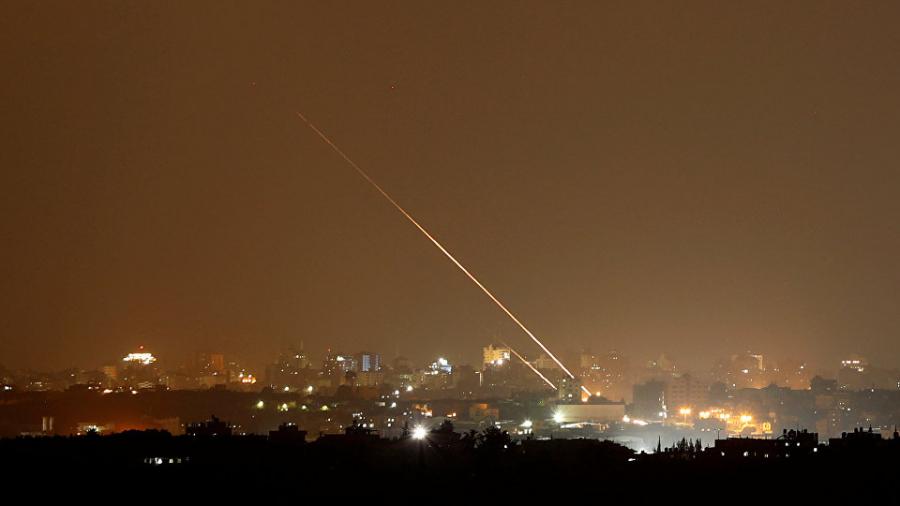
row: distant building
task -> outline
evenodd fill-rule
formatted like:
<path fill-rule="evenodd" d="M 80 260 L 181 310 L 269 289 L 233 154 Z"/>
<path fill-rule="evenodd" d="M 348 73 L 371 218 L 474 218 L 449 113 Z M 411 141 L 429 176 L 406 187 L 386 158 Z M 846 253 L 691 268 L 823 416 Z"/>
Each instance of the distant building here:
<path fill-rule="evenodd" d="M 440 357 L 434 362 L 430 365 L 431 374 L 452 374 L 452 366 L 447 359 Z"/>
<path fill-rule="evenodd" d="M 483 369 L 492 366 L 502 365 L 510 360 L 511 356 L 511 348 L 504 346 L 496 346 L 491 344 L 483 348 Z"/>
<path fill-rule="evenodd" d="M 783 458 L 811 454 L 818 451 L 818 434 L 813 432 L 789 430 L 785 430 L 777 439 L 739 438 L 716 439 L 714 449 L 720 456 L 728 458 Z"/>
<path fill-rule="evenodd" d="M 232 427 L 227 423 L 222 421 L 215 416 L 212 416 L 210 420 L 204 422 L 194 423 L 188 425 L 185 432 L 188 436 L 201 437 L 227 437 L 232 435 Z"/>
<path fill-rule="evenodd" d="M 220 353 L 206 352 L 200 352 L 195 355 L 192 366 L 193 371 L 200 374 L 219 373 L 219 374 L 224 373 L 226 369 L 225 358 L 224 354 Z"/>
<path fill-rule="evenodd" d="M 127 354 L 122 360 L 123 364 L 117 372 L 118 380 L 118 384 L 129 388 L 136 388 L 147 389 L 152 388 L 160 384 L 160 373 L 157 362 L 157 358 L 151 353 L 145 351 L 142 345 L 137 352 Z"/>
<path fill-rule="evenodd" d="M 291 423 L 283 423 L 275 430 L 269 432 L 269 440 L 272 441 L 282 443 L 305 443 L 307 432 L 299 429 L 298 425 Z"/>
<path fill-rule="evenodd" d="M 858 355 L 850 355 L 848 358 L 841 361 L 841 369 L 851 369 L 855 370 L 859 372 L 864 372 L 867 366 L 868 366 L 868 362 L 865 358 Z"/>
<path fill-rule="evenodd" d="M 633 387 L 633 400 L 632 413 L 635 417 L 642 418 L 659 418 L 665 416 L 667 407 L 666 404 L 666 382 L 652 380 L 642 384 L 635 384 Z"/>
<path fill-rule="evenodd" d="M 870 426 L 867 430 L 860 428 L 854 428 L 853 432 L 843 432 L 839 438 L 829 438 L 829 448 L 851 450 L 870 449 L 879 445 L 884 441 L 880 432 L 875 432 Z"/>
<path fill-rule="evenodd" d="M 493 420 L 499 420 L 499 410 L 498 408 L 487 403 L 474 403 L 469 406 L 468 411 L 469 418 L 474 421 Z"/>
<path fill-rule="evenodd" d="M 363 371 L 356 373 L 355 380 L 355 386 L 360 387 L 375 387 L 384 383 L 384 372 L 377 370 L 373 370 L 369 371 Z"/>
<path fill-rule="evenodd" d="M 298 390 L 306 388 L 313 380 L 315 373 L 310 366 L 310 362 L 301 345 L 297 348 L 291 347 L 279 354 L 278 360 L 266 367 L 265 376 L 266 383 L 271 387 L 280 390 L 285 388 Z M 243 382 L 245 378 L 241 377 L 239 381 Z M 325 364 L 330 364 L 327 357 Z"/>
<path fill-rule="evenodd" d="M 571 402 L 580 401 L 582 394 L 580 382 L 578 380 L 567 377 L 563 377 L 557 384 L 557 397 L 560 402 Z"/>
<path fill-rule="evenodd" d="M 813 393 L 818 395 L 831 394 L 838 390 L 838 385 L 837 380 L 823 378 L 820 376 L 815 376 L 810 381 L 810 389 Z"/>
<path fill-rule="evenodd" d="M 555 361 L 547 355 L 542 353 L 538 358 L 533 361 L 532 364 L 536 369 L 543 370 L 553 370 L 559 368 Z"/>
<path fill-rule="evenodd" d="M 382 370 L 381 356 L 377 353 L 363 352 L 356 356 L 356 362 L 357 372 L 374 372 Z"/>
<path fill-rule="evenodd" d="M 665 393 L 665 402 L 668 410 L 677 410 L 684 408 L 698 407 L 706 404 L 708 400 L 708 386 L 705 382 L 699 381 L 689 374 L 685 374 L 671 378 L 668 382 Z"/>

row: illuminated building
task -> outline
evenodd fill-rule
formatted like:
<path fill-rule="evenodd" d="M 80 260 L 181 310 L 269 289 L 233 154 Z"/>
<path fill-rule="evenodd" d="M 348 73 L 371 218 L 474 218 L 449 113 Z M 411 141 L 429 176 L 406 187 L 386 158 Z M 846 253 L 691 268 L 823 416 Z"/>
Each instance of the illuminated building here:
<path fill-rule="evenodd" d="M 356 364 L 357 372 L 374 372 L 382 370 L 381 357 L 379 354 L 367 352 L 363 352 L 357 355 Z"/>
<path fill-rule="evenodd" d="M 441 357 L 434 362 L 430 365 L 431 374 L 452 374 L 452 366 L 447 359 Z"/>
<path fill-rule="evenodd" d="M 356 369 L 355 362 L 356 364 L 355 358 L 351 355 L 329 353 L 326 357 L 323 364 L 322 371 L 323 375 L 327 377 L 342 376 L 346 373 L 354 371 Z"/>
<path fill-rule="evenodd" d="M 598 395 L 610 398 L 622 399 L 628 397 L 632 394 L 632 383 L 628 380 L 629 360 L 621 355 L 616 350 L 612 350 L 602 355 L 590 355 L 591 361 L 588 368 L 582 368 L 582 382 Z M 582 354 L 582 364 L 586 364 L 585 358 L 586 354 Z"/>
<path fill-rule="evenodd" d="M 853 369 L 859 372 L 864 372 L 867 365 L 867 361 L 863 358 L 857 355 L 851 355 L 850 358 L 841 361 L 841 367 L 848 369 Z"/>
<path fill-rule="evenodd" d="M 861 390 L 867 388 L 873 383 L 869 370 L 868 363 L 866 359 L 857 355 L 851 355 L 850 357 L 841 361 L 841 367 L 838 371 L 837 376 L 838 385 L 841 390 Z"/>
<path fill-rule="evenodd" d="M 123 358 L 123 361 L 129 364 L 134 365 L 149 365 L 156 362 L 156 358 L 150 353 L 141 351 L 142 352 L 130 353 Z M 139 349 L 143 350 L 143 346 Z"/>
<path fill-rule="evenodd" d="M 160 374 L 156 364 L 157 360 L 151 353 L 145 352 L 142 345 L 137 352 L 128 354 L 121 360 L 125 363 L 118 372 L 118 383 L 122 386 L 130 388 L 139 388 L 143 389 L 155 387 L 160 384 Z"/>
<path fill-rule="evenodd" d="M 495 346 L 492 344 L 483 348 L 483 369 L 492 366 L 501 366 L 509 362 L 511 357 L 511 351 L 509 347 L 501 346 Z"/>
<path fill-rule="evenodd" d="M 669 409 L 677 409 L 681 407 L 690 407 L 707 405 L 708 399 L 708 385 L 704 382 L 700 382 L 688 374 L 684 374 L 672 378 L 668 381 L 665 392 L 665 403 Z"/>
<path fill-rule="evenodd" d="M 563 402 L 572 402 L 579 401 L 582 395 L 580 385 L 581 387 L 580 381 L 566 377 L 563 377 L 558 383 L 557 398 Z"/>

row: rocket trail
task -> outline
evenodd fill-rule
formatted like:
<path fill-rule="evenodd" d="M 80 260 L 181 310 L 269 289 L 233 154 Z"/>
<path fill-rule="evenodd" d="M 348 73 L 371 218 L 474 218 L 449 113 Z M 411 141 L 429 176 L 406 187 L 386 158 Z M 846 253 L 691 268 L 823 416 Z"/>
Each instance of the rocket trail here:
<path fill-rule="evenodd" d="M 509 348 L 512 353 L 518 358 L 546 383 L 554 390 L 558 390 L 557 386 L 529 362 L 513 348 L 509 345 L 505 343 L 501 343 Z"/>
<path fill-rule="evenodd" d="M 351 159 L 333 142 L 301 113 L 297 111 L 297 116 L 301 119 L 327 144 L 350 165 L 421 232 L 477 286 L 550 357 L 570 378 L 575 379 L 575 377 L 549 349 L 503 304 L 440 243 L 383 189 L 357 164 Z M 590 395 L 588 390 L 582 385 L 582 389 Z"/>

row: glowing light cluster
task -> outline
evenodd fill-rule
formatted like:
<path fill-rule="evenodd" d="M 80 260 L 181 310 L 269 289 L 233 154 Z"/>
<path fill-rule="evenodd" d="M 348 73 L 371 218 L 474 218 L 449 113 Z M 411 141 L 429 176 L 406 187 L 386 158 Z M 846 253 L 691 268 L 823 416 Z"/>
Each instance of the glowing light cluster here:
<path fill-rule="evenodd" d="M 148 365 L 153 363 L 157 360 L 151 353 L 145 352 L 139 352 L 137 353 L 130 353 L 123 358 L 123 362 L 135 363 L 143 365 Z"/>

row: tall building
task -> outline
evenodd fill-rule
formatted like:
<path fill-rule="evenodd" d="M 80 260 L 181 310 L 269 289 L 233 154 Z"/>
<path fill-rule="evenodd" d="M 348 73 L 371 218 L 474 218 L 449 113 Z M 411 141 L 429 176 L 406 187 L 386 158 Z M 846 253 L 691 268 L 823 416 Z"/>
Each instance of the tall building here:
<path fill-rule="evenodd" d="M 558 381 L 557 398 L 562 402 L 577 402 L 581 400 L 582 394 L 580 382 L 578 380 L 567 377 L 564 377 Z"/>
<path fill-rule="evenodd" d="M 356 360 L 356 364 L 357 372 L 376 372 L 382 370 L 381 357 L 379 354 L 368 352 L 362 352 L 357 355 Z"/>
<path fill-rule="evenodd" d="M 668 410 L 677 412 L 682 408 L 696 408 L 705 405 L 708 401 L 708 385 L 704 382 L 699 381 L 687 373 L 676 377 L 669 380 L 665 392 L 665 402 Z"/>

